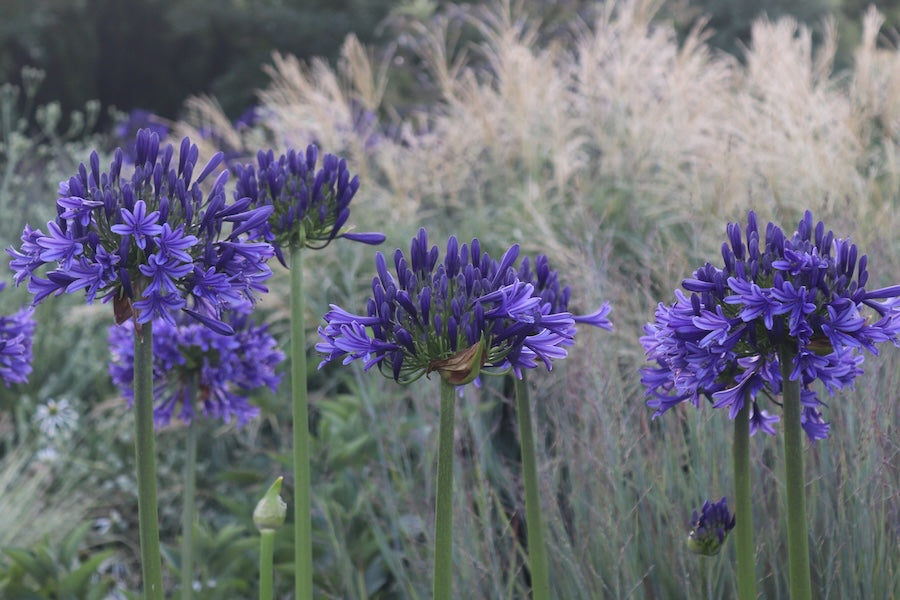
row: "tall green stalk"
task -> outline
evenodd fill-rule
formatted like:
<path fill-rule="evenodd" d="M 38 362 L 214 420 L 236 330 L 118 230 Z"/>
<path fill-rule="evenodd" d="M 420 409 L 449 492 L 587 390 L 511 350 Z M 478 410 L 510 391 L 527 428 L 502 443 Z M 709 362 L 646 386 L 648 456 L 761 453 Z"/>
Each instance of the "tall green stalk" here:
<path fill-rule="evenodd" d="M 452 600 L 452 533 L 453 487 L 454 432 L 455 418 L 456 386 L 442 379 L 439 428 L 438 467 L 436 498 L 435 543 L 433 583 L 433 600 Z"/>
<path fill-rule="evenodd" d="M 273 589 L 274 573 L 273 569 L 274 553 L 275 530 L 261 530 L 260 535 L 260 579 L 259 584 L 260 594 L 259 596 L 260 600 L 272 600 L 273 596 Z"/>
<path fill-rule="evenodd" d="M 523 372 L 522 379 L 515 378 L 515 391 L 525 494 L 529 568 L 531 574 L 532 600 L 549 600 L 550 594 L 549 572 L 544 537 L 544 527 L 541 513 L 533 429 L 527 383 Z"/>
<path fill-rule="evenodd" d="M 259 582 L 260 600 L 272 600 L 273 593 L 274 568 L 273 570 L 274 555 L 275 531 L 284 524 L 286 513 L 286 505 L 280 497 L 280 491 L 283 479 L 282 477 L 278 477 L 257 504 L 253 513 L 254 523 L 260 532 L 260 577 Z"/>
<path fill-rule="evenodd" d="M 162 600 L 163 596 L 160 545 L 159 536 L 153 408 L 153 391 L 152 368 L 153 357 L 152 342 L 152 323 L 147 321 L 134 333 L 134 387 L 135 447 L 138 493 L 139 531 L 144 592 L 145 600 Z"/>
<path fill-rule="evenodd" d="M 192 423 L 187 425 L 186 438 L 186 454 L 184 470 L 184 485 L 182 519 L 182 548 L 181 571 L 181 599 L 190 600 L 193 596 L 193 526 L 196 519 L 196 475 L 197 453 L 197 440 L 196 425 Z M 192 383 L 188 392 L 189 396 L 185 401 L 193 404 L 195 399 L 196 385 Z"/>
<path fill-rule="evenodd" d="M 744 404 L 734 420 L 733 458 L 734 474 L 736 555 L 738 600 L 757 600 L 757 589 L 755 571 L 755 557 L 754 534 L 752 519 L 752 506 L 750 468 L 749 429 L 750 400 L 749 395 L 744 397 Z"/>
<path fill-rule="evenodd" d="M 792 600 L 812 600 L 812 594 L 808 541 L 808 529 L 805 492 L 805 479 L 803 449 L 803 432 L 801 424 L 800 380 L 791 381 L 789 377 L 792 370 L 794 352 L 783 346 L 779 350 L 779 359 L 781 367 L 784 423 L 785 481 L 787 507 L 788 551 L 790 586 L 790 596 Z"/>
<path fill-rule="evenodd" d="M 305 308 L 303 285 L 302 243 L 291 244 L 290 255 L 291 289 L 290 294 L 291 313 L 290 317 L 291 339 L 291 375 L 293 435 L 294 503 L 295 581 L 295 600 L 312 600 L 313 590 L 310 479 L 306 350 L 306 337 L 304 317 Z"/>

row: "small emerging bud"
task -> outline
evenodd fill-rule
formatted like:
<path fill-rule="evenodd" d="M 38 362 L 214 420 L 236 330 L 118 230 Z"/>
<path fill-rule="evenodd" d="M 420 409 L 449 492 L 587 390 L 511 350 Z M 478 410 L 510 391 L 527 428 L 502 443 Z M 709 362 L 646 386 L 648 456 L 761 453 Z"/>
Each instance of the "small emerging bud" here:
<path fill-rule="evenodd" d="M 729 532 L 735 525 L 735 517 L 729 513 L 726 498 L 724 497 L 717 503 L 704 502 L 700 514 L 694 509 L 690 525 L 691 528 L 687 542 L 689 549 L 694 552 L 702 555 L 711 556 L 719 553 Z"/>
<path fill-rule="evenodd" d="M 285 520 L 287 507 L 285 503 L 280 496 L 280 491 L 283 479 L 283 477 L 278 477 L 263 497 L 257 504 L 254 510 L 253 515 L 254 524 L 261 532 L 268 530 L 273 531 L 282 526 Z"/>

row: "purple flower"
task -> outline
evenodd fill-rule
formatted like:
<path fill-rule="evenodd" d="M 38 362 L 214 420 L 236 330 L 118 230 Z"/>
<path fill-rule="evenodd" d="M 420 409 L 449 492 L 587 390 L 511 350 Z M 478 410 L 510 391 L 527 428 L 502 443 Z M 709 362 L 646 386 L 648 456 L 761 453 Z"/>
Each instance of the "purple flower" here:
<path fill-rule="evenodd" d="M 724 496 L 719 502 L 712 503 L 705 500 L 700 512 L 695 509 L 692 514 L 688 544 L 689 549 L 698 554 L 709 556 L 715 555 L 719 553 L 728 535 L 736 523 L 736 518 L 728 511 L 727 500 Z"/>
<path fill-rule="evenodd" d="M 811 384 L 819 379 L 830 393 L 850 385 L 861 372 L 862 349 L 877 354 L 877 344 L 888 340 L 900 347 L 900 285 L 866 291 L 868 259 L 848 240 L 838 239 L 820 222 L 814 226 L 811 213 L 807 211 L 793 236 L 785 236 L 781 229 L 770 222 L 761 241 L 755 214 L 750 211 L 743 241 L 740 225 L 732 223 L 727 226 L 728 242 L 722 245 L 723 269 L 708 263 L 682 282 L 690 297 L 676 289 L 674 304 L 658 306 L 653 323 L 646 324 L 641 341 L 648 359 L 657 363 L 641 370 L 649 406 L 655 409 L 654 418 L 686 400 L 698 407 L 700 396 L 708 398 L 716 408 L 728 407 L 732 420 L 749 398 L 752 408 L 750 430 L 773 434 L 778 418 L 759 408 L 760 399 L 779 395 L 783 384 L 778 351 L 786 347 L 793 356 L 789 379 L 800 380 L 803 408 L 801 422 L 810 440 L 827 438 L 828 426 L 818 409 L 823 406 Z"/>
<path fill-rule="evenodd" d="M 264 240 L 274 245 L 276 255 L 285 267 L 284 248 L 299 247 L 321 248 L 329 244 L 336 236 L 373 245 L 381 244 L 385 238 L 381 233 L 353 233 L 344 228 L 350 216 L 350 204 L 359 186 L 358 176 L 351 177 L 345 160 L 331 154 L 325 154 L 321 167 L 317 171 L 318 149 L 310 144 L 304 154 L 292 150 L 276 159 L 272 150 L 258 153 L 256 165 L 238 165 L 233 168 L 238 181 L 234 194 L 236 200 L 249 199 L 249 205 L 256 207 L 271 206 L 271 212 L 266 220 L 246 226 L 251 238 Z"/>
<path fill-rule="evenodd" d="M 131 211 L 126 208 L 122 208 L 121 213 L 122 224 L 114 225 L 111 228 L 112 231 L 123 236 L 132 235 L 138 248 L 142 250 L 146 248 L 146 241 L 148 237 L 158 235 L 162 232 L 162 227 L 156 224 L 159 217 L 159 211 L 153 211 L 147 215 L 146 210 L 146 203 L 142 200 L 138 200 L 134 205 L 134 212 Z"/>
<path fill-rule="evenodd" d="M 519 280 L 530 283 L 534 286 L 535 294 L 539 296 L 544 303 L 548 313 L 567 313 L 571 292 L 569 285 L 561 288 L 557 271 L 551 269 L 546 255 L 537 255 L 534 261 L 534 273 L 531 269 L 531 262 L 529 257 L 524 257 L 518 271 Z M 609 303 L 605 303 L 599 308 L 588 315 L 571 315 L 576 323 L 582 323 L 612 331 L 613 325 L 607 317 L 611 310 Z"/>
<path fill-rule="evenodd" d="M 275 253 L 268 243 L 250 242 L 240 231 L 266 220 L 272 207 L 249 208 L 249 202 L 226 204 L 224 186 L 229 173 L 222 171 L 203 192 L 201 185 L 222 163 L 222 153 L 216 155 L 194 176 L 199 150 L 185 137 L 177 154 L 171 144 L 161 148 L 157 133 L 141 129 L 135 139 L 133 172 L 129 178 L 122 178 L 124 152 L 118 148 L 108 170 L 101 171 L 97 152 L 91 154 L 88 166 L 81 164 L 76 174 L 60 184 L 56 219 L 47 224 L 48 235 L 25 226 L 20 249 L 8 249 L 17 285 L 26 280 L 36 305 L 49 295 L 85 290 L 88 303 L 99 294 L 104 302 L 113 300 L 118 324 L 133 316 L 140 323 L 162 318 L 174 324 L 173 311 L 183 310 L 219 331 L 228 331 L 228 325 L 221 321 L 219 314 L 267 289 L 261 284 L 272 274 L 266 262 Z M 45 278 L 37 275 L 36 270 L 49 264 Z"/>
<path fill-rule="evenodd" d="M 35 322 L 32 315 L 33 311 L 30 307 L 25 307 L 8 316 L 0 316 L 0 376 L 8 388 L 13 383 L 26 383 L 32 368 L 32 340 L 35 328 Z M 5 283 L 0 282 L 0 292 L 5 288 Z"/>
<path fill-rule="evenodd" d="M 158 116 L 144 109 L 139 108 L 131 111 L 124 120 L 118 123 L 114 130 L 115 137 L 121 140 L 125 158 L 129 162 L 133 164 L 136 162 L 137 146 L 135 139 L 136 134 L 142 129 L 156 133 L 159 139 L 164 139 L 169 133 L 168 128 Z"/>
<path fill-rule="evenodd" d="M 409 255 L 397 249 L 393 257 L 394 275 L 389 270 L 383 253 L 376 253 L 376 276 L 373 281 L 373 294 L 367 303 L 366 315 L 355 315 L 335 305 L 325 316 L 326 326 L 318 328 L 322 340 L 315 348 L 326 355 L 319 367 L 338 359 L 345 363 L 362 359 L 365 370 L 375 366 L 400 383 L 407 383 L 436 370 L 447 383 L 463 385 L 472 381 L 481 373 L 513 371 L 520 375 L 522 369 L 534 368 L 539 358 L 549 370 L 552 360 L 566 356 L 565 346 L 571 345 L 575 332 L 575 322 L 570 313 L 554 310 L 550 303 L 536 294 L 534 285 L 520 280 L 513 265 L 518 253 L 518 246 L 513 245 L 498 262 L 482 251 L 478 239 L 460 246 L 454 236 L 449 239 L 444 259 L 440 263 L 437 245 L 429 248 L 426 231 L 422 228 L 412 242 Z"/>
<path fill-rule="evenodd" d="M 198 414 L 228 422 L 234 417 L 240 426 L 255 417 L 260 410 L 249 403 L 249 395 L 259 388 L 267 387 L 275 392 L 282 376 L 275 369 L 284 358 L 274 338 L 268 333 L 266 325 L 257 326 L 248 318 L 246 304 L 242 309 L 229 312 L 226 318 L 233 335 L 223 335 L 185 316 L 179 316 L 174 324 L 161 319 L 153 322 L 154 421 L 157 429 L 168 425 L 174 416 L 189 424 Z M 109 327 L 109 341 L 112 358 L 109 368 L 113 381 L 131 404 L 133 400 L 133 323 L 127 322 L 122 325 Z"/>

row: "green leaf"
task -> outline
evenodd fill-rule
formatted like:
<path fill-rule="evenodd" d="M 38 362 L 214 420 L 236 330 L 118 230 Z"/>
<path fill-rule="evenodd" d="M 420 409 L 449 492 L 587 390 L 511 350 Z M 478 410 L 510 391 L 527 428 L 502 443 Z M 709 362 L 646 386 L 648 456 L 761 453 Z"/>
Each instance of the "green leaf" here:
<path fill-rule="evenodd" d="M 58 555 L 60 565 L 64 568 L 70 568 L 74 563 L 77 551 L 90 527 L 92 523 L 84 522 L 68 533 L 62 541 Z"/>
<path fill-rule="evenodd" d="M 64 576 L 59 583 L 59 594 L 73 594 L 79 597 L 83 597 L 87 591 L 85 587 L 90 581 L 91 576 L 96 572 L 102 562 L 114 554 L 114 551 L 105 551 L 93 555 L 77 568 Z"/>
<path fill-rule="evenodd" d="M 35 550 L 29 550 L 13 548 L 7 548 L 2 551 L 6 554 L 29 575 L 39 583 L 44 584 L 51 581 L 55 581 L 57 577 L 56 566 L 51 558 L 44 548 L 39 548 Z"/>

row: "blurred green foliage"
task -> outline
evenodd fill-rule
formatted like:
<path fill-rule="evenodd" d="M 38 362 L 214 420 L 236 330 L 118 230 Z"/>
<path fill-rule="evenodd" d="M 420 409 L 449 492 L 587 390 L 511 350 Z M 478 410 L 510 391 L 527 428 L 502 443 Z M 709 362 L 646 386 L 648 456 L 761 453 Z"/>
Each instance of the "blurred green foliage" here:
<path fill-rule="evenodd" d="M 114 587 L 114 580 L 108 576 L 98 576 L 100 565 L 114 553 L 110 550 L 95 552 L 81 551 L 83 541 L 90 528 L 90 523 L 83 523 L 72 531 L 57 545 L 41 544 L 33 548 L 3 548 L 3 553 L 9 564 L 5 565 L 0 560 L 0 596 L 7 600 L 100 600 L 107 597 L 107 593 Z"/>
<path fill-rule="evenodd" d="M 130 2 L 115 0 L 4 0 L 0 25 L 0 82 L 14 79 L 24 64 L 42 68 L 49 74 L 39 101 L 59 100 L 64 111 L 71 110 L 91 99 L 125 110 L 141 107 L 173 119 L 188 94 L 214 93 L 234 117 L 254 102 L 254 91 L 266 83 L 266 77 L 260 68 L 275 50 L 304 57 L 316 56 L 335 57 L 345 35 L 353 31 L 365 42 L 376 41 L 376 26 L 399 2 L 395 0 L 141 0 Z"/>

